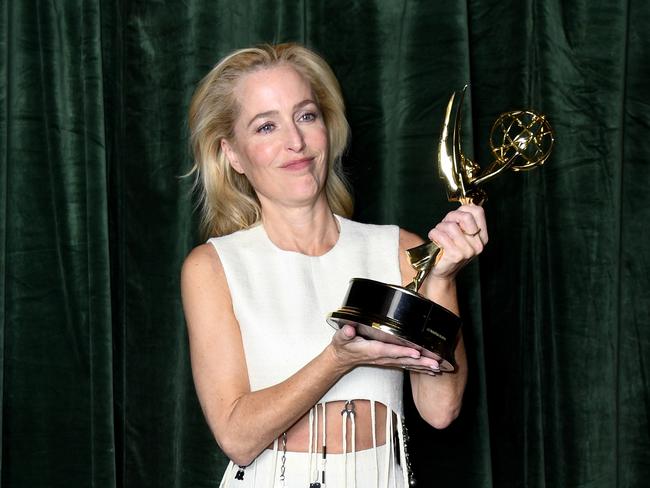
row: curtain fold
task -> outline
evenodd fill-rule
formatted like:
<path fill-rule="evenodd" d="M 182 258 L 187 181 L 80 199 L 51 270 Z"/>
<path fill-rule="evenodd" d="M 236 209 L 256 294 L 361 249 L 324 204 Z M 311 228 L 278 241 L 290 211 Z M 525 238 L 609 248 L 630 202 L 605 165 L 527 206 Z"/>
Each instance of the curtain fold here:
<path fill-rule="evenodd" d="M 649 156 L 650 152 L 650 102 L 647 96 L 650 73 L 650 48 L 647 41 L 647 29 L 650 24 L 650 12 L 643 2 L 632 0 L 627 3 L 627 20 L 624 73 L 619 83 L 623 92 L 620 120 L 623 128 L 621 139 L 620 156 L 622 163 L 620 182 L 621 186 L 619 268 L 619 284 L 616 395 L 618 403 L 616 413 L 617 417 L 616 448 L 617 481 L 620 486 L 634 486 L 638 481 L 638 473 L 648 469 L 649 462 L 647 453 L 650 448 L 650 364 L 650 340 L 648 336 L 648 325 L 650 321 L 650 290 L 648 272 L 650 261 L 650 252 L 644 242 L 647 237 L 647 224 L 650 220 L 650 208 L 644 187 L 650 180 Z"/>
<path fill-rule="evenodd" d="M 463 151 L 482 166 L 490 162 L 490 128 L 500 112 L 531 107 L 546 114 L 556 134 L 554 153 L 541 170 L 503 175 L 486 185 L 490 245 L 460 277 L 460 298 L 471 373 L 461 415 L 446 431 L 436 431 L 419 420 L 412 404 L 407 405 L 412 458 L 420 486 L 617 488 L 641 486 L 650 473 L 650 364 L 650 252 L 648 240 L 650 164 L 650 53 L 650 6 L 640 0 L 427 2 L 408 0 L 254 1 L 24 1 L 8 0 L 0 6 L 0 294 L 1 484 L 13 487 L 216 487 L 226 461 L 205 424 L 193 387 L 177 277 L 184 257 L 198 241 L 191 188 L 186 112 L 195 85 L 220 58 L 234 49 L 262 42 L 298 41 L 318 51 L 329 61 L 342 85 L 353 138 L 343 164 L 354 186 L 357 220 L 397 224 L 422 235 L 451 208 L 436 172 L 436 143 L 449 94 L 469 83 L 464 109 Z"/>
<path fill-rule="evenodd" d="M 55 486 L 66 480 L 67 486 L 85 486 L 89 478 L 99 485 L 111 486 L 115 483 L 113 432 L 112 367 L 112 321 L 110 303 L 106 170 L 102 89 L 100 18 L 96 2 L 81 2 L 63 15 L 56 4 L 12 2 L 2 7 L 8 40 L 4 46 L 3 109 L 3 200 L 6 205 L 3 222 L 4 299 L 3 316 L 4 352 L 2 482 L 5 486 Z"/>
<path fill-rule="evenodd" d="M 9 112 L 8 99 L 8 83 L 4 83 L 0 90 L 0 113 L 6 114 L 0 118 L 0 156 L 4 164 L 0 164 L 0 267 L 3 271 L 0 275 L 0 358 L 2 364 L 0 371 L 0 433 L 4 439 L 4 416 L 5 376 L 4 372 L 5 354 L 5 342 L 7 275 L 6 271 L 7 267 L 6 251 L 8 210 L 7 198 L 8 174 L 7 168 L 8 154 L 8 116 Z M 0 22 L 7 28 L 0 30 L 0 52 L 9 53 L 8 40 L 11 34 L 8 30 L 9 10 L 5 4 L 0 10 Z M 0 79 L 9 81 L 8 65 L 11 58 L 6 53 L 3 57 L 4 62 L 0 64 Z M 0 445 L 0 481 L 3 476 L 3 465 L 1 461 L 4 457 L 4 441 Z"/>

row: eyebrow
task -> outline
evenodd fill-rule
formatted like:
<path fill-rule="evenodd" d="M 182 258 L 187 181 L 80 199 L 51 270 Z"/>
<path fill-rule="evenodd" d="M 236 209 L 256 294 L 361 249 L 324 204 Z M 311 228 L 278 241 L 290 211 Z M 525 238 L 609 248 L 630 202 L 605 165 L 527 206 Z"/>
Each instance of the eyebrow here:
<path fill-rule="evenodd" d="M 246 127 L 249 128 L 257 119 L 264 118 L 274 115 L 277 115 L 279 112 L 276 110 L 273 110 L 259 113 L 252 117 Z M 294 111 L 302 108 L 308 105 L 312 104 L 317 105 L 315 101 L 311 99 L 306 99 L 293 106 Z"/>

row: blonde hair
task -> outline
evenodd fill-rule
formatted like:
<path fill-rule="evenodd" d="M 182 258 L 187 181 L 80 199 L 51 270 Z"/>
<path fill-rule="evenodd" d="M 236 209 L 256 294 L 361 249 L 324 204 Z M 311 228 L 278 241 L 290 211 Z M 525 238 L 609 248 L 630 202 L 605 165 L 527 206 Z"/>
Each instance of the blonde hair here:
<path fill-rule="evenodd" d="M 190 174 L 196 174 L 195 186 L 198 191 L 201 217 L 201 230 L 205 237 L 225 235 L 254 225 L 261 219 L 261 206 L 253 188 L 246 177 L 233 170 L 221 148 L 221 141 L 232 139 L 234 135 L 234 127 L 240 108 L 233 92 L 241 77 L 251 72 L 284 64 L 291 66 L 309 82 L 316 102 L 321 110 L 328 135 L 328 173 L 325 189 L 329 205 L 335 213 L 347 217 L 352 215 L 353 203 L 348 184 L 343 174 L 341 159 L 349 138 L 349 126 L 345 116 L 344 104 L 339 84 L 330 67 L 319 55 L 300 45 L 288 43 L 275 45 L 265 45 L 238 50 L 225 57 L 201 80 L 192 98 L 189 113 L 189 124 L 194 161 Z"/>

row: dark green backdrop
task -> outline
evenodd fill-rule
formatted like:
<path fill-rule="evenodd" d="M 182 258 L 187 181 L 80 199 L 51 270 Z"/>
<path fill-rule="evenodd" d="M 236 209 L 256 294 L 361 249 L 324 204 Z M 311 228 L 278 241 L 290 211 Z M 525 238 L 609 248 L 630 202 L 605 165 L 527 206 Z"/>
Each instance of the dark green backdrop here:
<path fill-rule="evenodd" d="M 547 487 L 616 488 L 645 486 L 650 475 L 650 329 L 650 193 L 650 4 L 645 0 L 287 1 L 3 0 L 0 4 L 0 334 L 2 413 L 1 477 L 6 487 L 215 487 L 224 462 L 202 418 L 192 386 L 178 284 L 179 266 L 196 239 L 188 181 L 179 178 L 189 167 L 185 113 L 194 85 L 224 53 L 253 43 L 295 40 L 317 49 L 330 61 L 344 88 L 354 138 L 345 164 L 355 186 L 358 220 L 399 224 L 422 234 L 451 207 L 433 169 L 434 147 L 449 92 L 470 81 L 471 99 L 466 106 L 465 150 L 486 165 L 489 126 L 501 111 L 531 106 L 546 113 L 556 131 L 556 150 L 544 169 L 522 175 L 512 173 L 491 184 L 486 208 L 492 237 L 488 250 L 461 277 L 465 327 L 472 370 L 462 415 L 450 429 L 436 433 L 411 417 L 414 458 L 421 487 Z"/>

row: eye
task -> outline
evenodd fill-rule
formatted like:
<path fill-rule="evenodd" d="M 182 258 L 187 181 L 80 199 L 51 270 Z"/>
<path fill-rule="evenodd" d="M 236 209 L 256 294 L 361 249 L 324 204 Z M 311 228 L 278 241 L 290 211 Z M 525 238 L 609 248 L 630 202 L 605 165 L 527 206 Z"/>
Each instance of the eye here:
<path fill-rule="evenodd" d="M 265 134 L 269 133 L 275 128 L 274 124 L 270 123 L 271 122 L 267 122 L 262 125 L 256 129 L 257 134 L 258 133 Z"/>
<path fill-rule="evenodd" d="M 310 122 L 314 121 L 318 118 L 318 114 L 315 112 L 305 112 L 299 116 L 298 120 L 302 122 Z"/>

